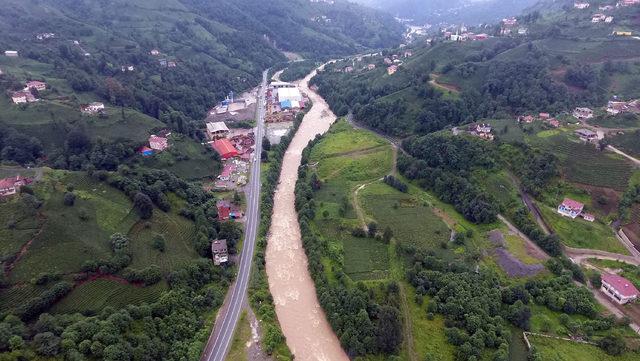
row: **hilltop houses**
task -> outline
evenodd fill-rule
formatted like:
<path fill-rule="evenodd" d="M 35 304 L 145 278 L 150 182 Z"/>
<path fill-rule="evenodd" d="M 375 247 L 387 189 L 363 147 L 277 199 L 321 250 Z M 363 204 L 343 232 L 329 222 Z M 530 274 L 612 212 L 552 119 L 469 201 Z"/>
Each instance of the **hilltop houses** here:
<path fill-rule="evenodd" d="M 615 274 L 603 273 L 601 277 L 602 284 L 601 287 L 601 291 L 613 300 L 619 304 L 624 304 L 636 300 L 640 294 L 638 290 L 631 281 L 621 276 Z"/>
<path fill-rule="evenodd" d="M 30 178 L 22 177 L 18 175 L 18 176 L 0 179 L 0 197 L 9 196 L 15 194 L 19 191 L 22 186 L 32 183 L 32 181 Z"/>
<path fill-rule="evenodd" d="M 81 105 L 80 109 L 82 114 L 91 115 L 99 113 L 104 111 L 105 110 L 105 106 L 103 103 L 99 102 L 91 102 L 93 103 L 85 104 Z"/>
<path fill-rule="evenodd" d="M 574 2 L 574 8 L 579 9 L 586 9 L 590 7 L 590 4 L 587 2 Z"/>
<path fill-rule="evenodd" d="M 55 37 L 55 34 L 53 33 L 41 33 L 36 35 L 36 39 L 41 41 L 43 40 L 50 39 Z"/>
<path fill-rule="evenodd" d="M 387 73 L 388 75 L 392 75 L 396 73 L 398 69 L 398 66 L 396 65 L 392 65 L 387 68 Z"/>
<path fill-rule="evenodd" d="M 596 23 L 603 22 L 605 21 L 607 17 L 605 14 L 597 13 L 592 16 L 592 23 Z"/>
<path fill-rule="evenodd" d="M 368 70 L 374 70 L 376 67 L 376 65 L 374 64 L 368 64 L 367 67 Z"/>
<path fill-rule="evenodd" d="M 161 152 L 169 148 L 168 139 L 167 137 L 159 136 L 155 135 L 151 135 L 149 138 L 149 147 L 155 151 Z"/>
<path fill-rule="evenodd" d="M 228 251 L 226 238 L 221 240 L 214 240 L 211 245 L 211 248 L 214 265 L 218 266 L 224 263 L 228 263 Z"/>
<path fill-rule="evenodd" d="M 632 6 L 640 4 L 640 0 L 621 0 L 623 1 L 619 1 L 616 5 L 618 7 L 625 7 Z"/>
<path fill-rule="evenodd" d="M 35 89 L 38 91 L 42 91 L 46 90 L 47 86 L 48 85 L 44 82 L 38 81 L 29 81 L 26 83 L 26 87 L 25 90 L 34 89 Z"/>
<path fill-rule="evenodd" d="M 479 124 L 471 125 L 469 129 L 469 133 L 472 135 L 477 136 L 483 139 L 489 140 L 493 140 L 494 139 L 494 135 L 492 133 L 492 128 L 490 124 L 478 123 Z"/>
<path fill-rule="evenodd" d="M 575 118 L 580 120 L 589 119 L 593 117 L 593 110 L 589 108 L 583 107 L 577 107 L 579 108 L 575 108 L 572 114 Z"/>
<path fill-rule="evenodd" d="M 18 104 L 35 102 L 39 100 L 28 90 L 22 90 L 24 91 L 20 91 L 14 92 L 12 94 L 12 100 L 14 104 Z"/>
<path fill-rule="evenodd" d="M 557 212 L 562 215 L 574 219 L 579 216 L 582 212 L 584 208 L 584 204 L 580 202 L 573 200 L 569 198 L 565 198 L 561 204 L 557 207 Z"/>
<path fill-rule="evenodd" d="M 150 55 L 155 56 L 156 56 L 160 55 L 160 51 L 156 49 L 152 49 L 150 52 Z"/>
<path fill-rule="evenodd" d="M 17 57 L 19 56 L 18 51 L 8 50 L 7 49 L 4 53 L 5 56 L 8 57 Z"/>

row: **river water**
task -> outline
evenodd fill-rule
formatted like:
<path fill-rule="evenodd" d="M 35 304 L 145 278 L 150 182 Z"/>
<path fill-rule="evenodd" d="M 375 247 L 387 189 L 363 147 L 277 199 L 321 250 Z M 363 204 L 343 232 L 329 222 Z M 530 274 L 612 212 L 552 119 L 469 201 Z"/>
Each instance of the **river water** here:
<path fill-rule="evenodd" d="M 308 82 L 316 73 L 315 71 L 297 83 L 302 91 L 306 93 L 314 104 L 305 116 L 283 159 L 280 181 L 275 193 L 272 220 L 266 252 L 266 267 L 270 291 L 274 299 L 277 316 L 289 347 L 298 361 L 336 361 L 349 360 L 341 347 L 338 339 L 331 328 L 319 303 L 316 295 L 315 286 L 307 268 L 307 258 L 302 245 L 300 230 L 294 204 L 294 191 L 302 152 L 310 140 L 327 131 L 336 118 L 322 98 L 308 88 Z"/>

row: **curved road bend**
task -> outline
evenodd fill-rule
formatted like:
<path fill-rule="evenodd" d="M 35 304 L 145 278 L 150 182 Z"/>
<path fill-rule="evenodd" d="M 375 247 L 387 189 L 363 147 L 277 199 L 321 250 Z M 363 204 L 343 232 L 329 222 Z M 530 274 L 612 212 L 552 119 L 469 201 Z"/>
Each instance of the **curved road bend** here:
<path fill-rule="evenodd" d="M 229 350 L 234 335 L 234 331 L 240 317 L 242 309 L 245 303 L 256 239 L 257 231 L 259 224 L 259 207 L 261 178 L 260 169 L 262 142 L 264 133 L 265 99 L 265 93 L 267 81 L 267 72 L 265 70 L 257 98 L 254 163 L 251 167 L 250 181 L 246 188 L 247 196 L 247 206 L 243 248 L 241 252 L 237 278 L 234 284 L 229 289 L 230 295 L 228 305 L 220 309 L 221 314 L 218 318 L 201 357 L 201 361 L 224 361 Z"/>
<path fill-rule="evenodd" d="M 322 98 L 308 88 L 308 81 L 317 73 L 314 71 L 298 84 L 302 92 L 307 93 L 312 102 L 312 107 L 305 116 L 288 149 L 284 156 L 278 185 L 275 193 L 272 220 L 266 251 L 266 268 L 270 291 L 274 300 L 277 316 L 288 345 L 297 360 L 304 361 L 349 361 L 348 357 L 342 349 L 339 341 L 328 322 L 317 298 L 315 286 L 308 269 L 308 261 L 302 244 L 301 235 L 294 204 L 294 192 L 302 151 L 314 137 L 327 131 L 336 118 Z"/>

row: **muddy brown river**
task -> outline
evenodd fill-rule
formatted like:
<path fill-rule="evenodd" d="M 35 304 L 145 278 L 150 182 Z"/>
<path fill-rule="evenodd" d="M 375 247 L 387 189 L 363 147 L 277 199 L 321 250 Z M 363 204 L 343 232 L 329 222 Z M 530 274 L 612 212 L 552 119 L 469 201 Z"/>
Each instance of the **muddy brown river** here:
<path fill-rule="evenodd" d="M 283 159 L 280 180 L 275 193 L 272 220 L 266 252 L 266 267 L 270 290 L 275 302 L 277 316 L 289 347 L 297 360 L 308 361 L 336 361 L 349 360 L 328 322 L 316 296 L 315 286 L 307 268 L 307 258 L 302 245 L 300 230 L 294 204 L 294 190 L 297 179 L 297 173 L 301 160 L 301 153 L 311 139 L 327 131 L 336 118 L 322 98 L 308 88 L 308 82 L 315 75 L 314 71 L 298 83 L 301 91 L 306 92 L 313 103 L 312 107 L 305 116 Z"/>

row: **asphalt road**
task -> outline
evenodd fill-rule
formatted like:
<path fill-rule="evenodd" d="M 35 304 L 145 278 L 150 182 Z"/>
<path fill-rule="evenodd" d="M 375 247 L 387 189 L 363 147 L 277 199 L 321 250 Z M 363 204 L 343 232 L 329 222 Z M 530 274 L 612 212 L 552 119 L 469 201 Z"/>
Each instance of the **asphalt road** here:
<path fill-rule="evenodd" d="M 217 321 L 221 323 L 221 327 L 214 327 L 200 361 L 224 361 L 229 350 L 240 315 L 247 296 L 247 290 L 251 272 L 252 260 L 255 248 L 257 231 L 259 226 L 260 190 L 261 183 L 260 170 L 262 140 L 264 135 L 265 99 L 265 93 L 267 81 L 267 71 L 265 71 L 257 99 L 254 163 L 251 168 L 250 180 L 245 190 L 247 197 L 247 207 L 243 247 L 241 253 L 236 281 L 230 288 L 231 295 L 227 307 Z"/>

